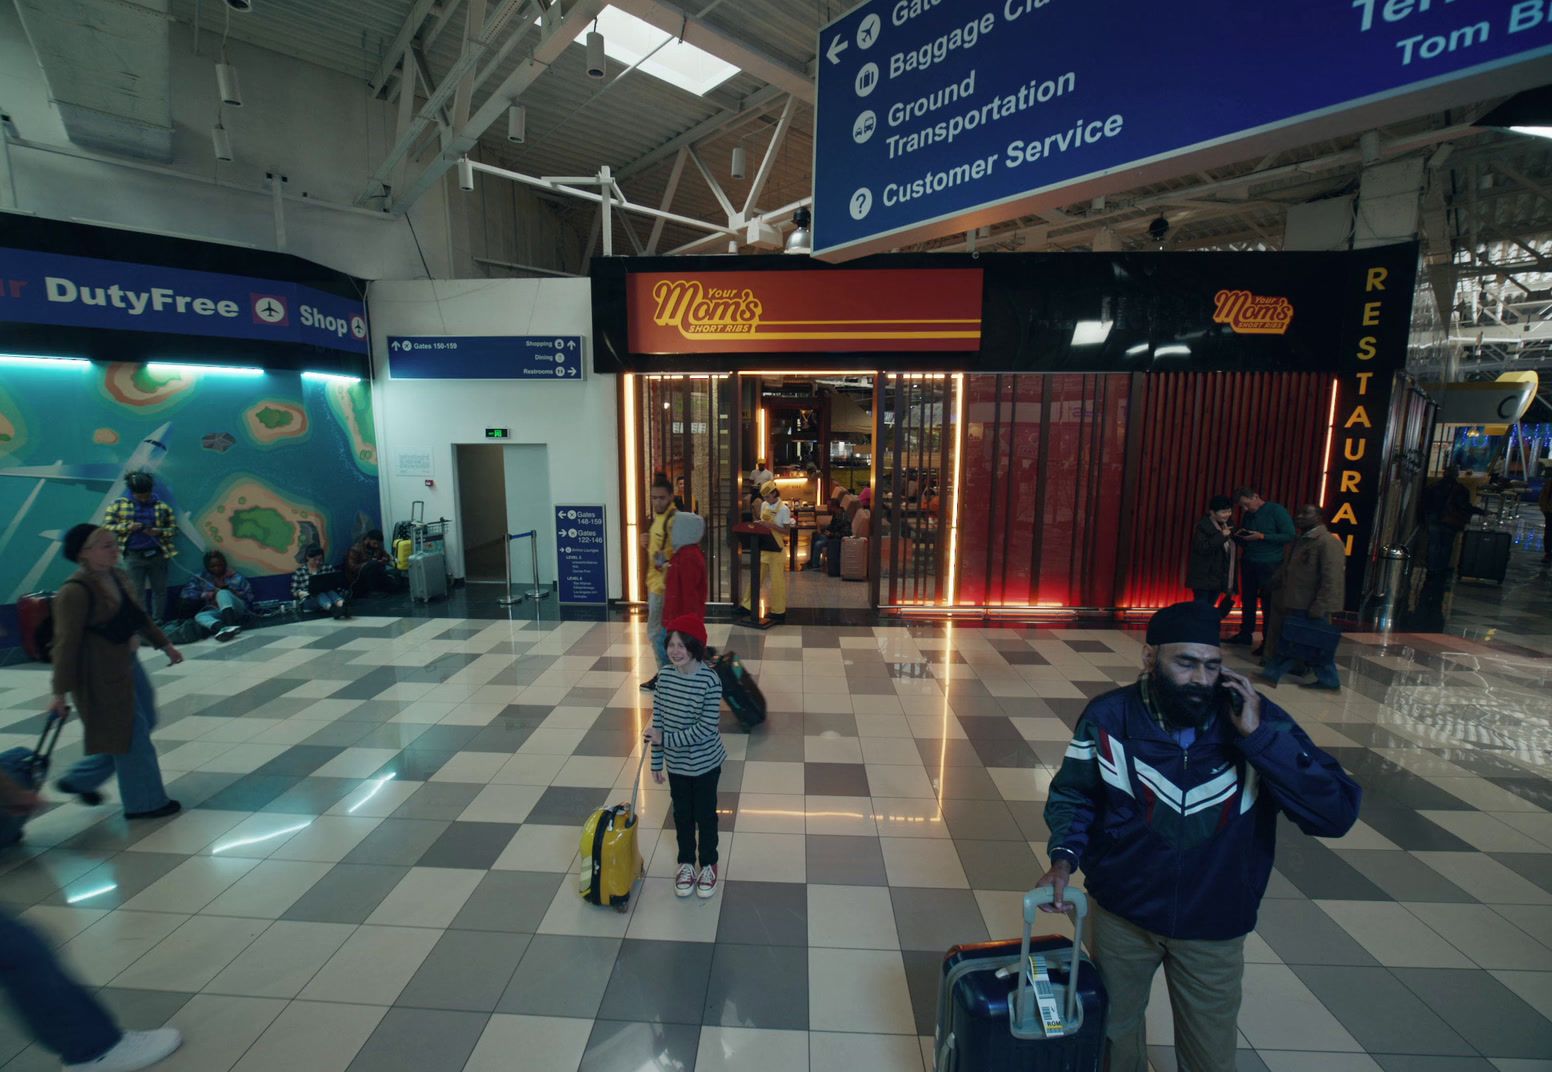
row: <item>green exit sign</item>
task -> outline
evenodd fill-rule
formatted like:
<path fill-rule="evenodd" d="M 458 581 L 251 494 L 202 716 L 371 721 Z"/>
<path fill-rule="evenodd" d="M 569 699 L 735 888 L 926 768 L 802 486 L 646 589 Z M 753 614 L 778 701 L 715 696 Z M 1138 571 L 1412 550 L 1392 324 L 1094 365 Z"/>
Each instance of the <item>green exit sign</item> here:
<path fill-rule="evenodd" d="M 510 433 L 508 428 L 488 428 L 484 431 L 487 439 L 509 439 Z"/>

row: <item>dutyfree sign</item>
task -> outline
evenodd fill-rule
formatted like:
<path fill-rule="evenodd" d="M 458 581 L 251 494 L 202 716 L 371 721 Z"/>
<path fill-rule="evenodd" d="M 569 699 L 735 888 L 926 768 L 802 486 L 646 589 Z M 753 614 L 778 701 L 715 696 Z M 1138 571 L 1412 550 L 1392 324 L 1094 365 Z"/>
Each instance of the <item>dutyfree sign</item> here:
<path fill-rule="evenodd" d="M 293 283 L 23 250 L 0 249 L 0 321 L 127 330 L 306 344 L 361 354 L 367 351 L 367 327 L 363 303 Z"/>

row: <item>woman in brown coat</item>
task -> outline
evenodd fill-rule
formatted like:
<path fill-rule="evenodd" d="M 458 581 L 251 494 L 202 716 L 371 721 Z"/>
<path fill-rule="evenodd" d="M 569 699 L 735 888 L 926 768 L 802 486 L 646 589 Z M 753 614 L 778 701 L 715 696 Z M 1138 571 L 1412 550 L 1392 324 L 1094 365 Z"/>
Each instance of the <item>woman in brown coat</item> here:
<path fill-rule="evenodd" d="M 53 602 L 53 713 L 68 717 L 68 697 L 73 695 L 84 725 L 86 758 L 74 765 L 57 784 L 59 789 L 95 806 L 103 800 L 97 788 L 115 772 L 126 819 L 155 818 L 177 813 L 181 806 L 166 795 L 151 734 L 156 722 L 153 688 L 137 656 L 140 636 L 145 636 L 177 665 L 184 657 L 141 607 L 119 565 L 118 540 L 110 530 L 83 523 L 68 531 L 62 551 L 81 568 L 62 585 Z"/>

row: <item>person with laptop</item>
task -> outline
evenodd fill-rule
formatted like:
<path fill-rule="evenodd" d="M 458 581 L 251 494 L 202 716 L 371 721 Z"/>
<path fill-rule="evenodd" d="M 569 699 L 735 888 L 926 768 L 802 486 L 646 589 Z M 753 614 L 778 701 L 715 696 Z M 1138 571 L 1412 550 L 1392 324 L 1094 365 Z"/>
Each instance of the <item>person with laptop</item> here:
<path fill-rule="evenodd" d="M 349 618 L 347 591 L 348 583 L 343 572 L 325 566 L 323 549 L 316 544 L 306 548 L 303 564 L 292 574 L 292 593 L 294 601 L 302 611 L 328 614 L 337 619 Z"/>

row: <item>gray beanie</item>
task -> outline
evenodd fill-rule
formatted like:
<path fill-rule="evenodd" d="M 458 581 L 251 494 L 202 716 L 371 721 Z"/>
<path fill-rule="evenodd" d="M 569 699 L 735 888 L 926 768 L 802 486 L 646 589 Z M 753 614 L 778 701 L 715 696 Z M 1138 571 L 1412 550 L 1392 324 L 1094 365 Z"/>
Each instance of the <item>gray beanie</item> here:
<path fill-rule="evenodd" d="M 700 543 L 705 533 L 705 520 L 700 516 L 691 512 L 679 511 L 674 514 L 671 529 L 672 546 L 676 549 Z"/>

